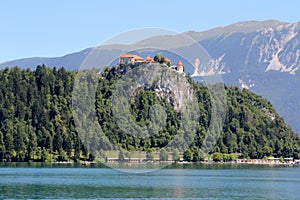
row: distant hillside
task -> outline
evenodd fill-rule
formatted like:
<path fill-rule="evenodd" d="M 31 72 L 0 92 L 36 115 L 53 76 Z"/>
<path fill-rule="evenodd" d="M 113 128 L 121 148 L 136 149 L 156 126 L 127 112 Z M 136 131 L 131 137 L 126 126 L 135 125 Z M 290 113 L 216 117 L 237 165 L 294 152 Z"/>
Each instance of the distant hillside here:
<path fill-rule="evenodd" d="M 39 65 L 45 65 L 53 67 L 57 67 L 59 68 L 63 67 L 66 69 L 71 70 L 78 69 L 81 64 L 86 57 L 90 52 L 93 48 L 88 48 L 86 49 L 75 53 L 64 55 L 66 56 L 59 57 L 47 58 L 41 57 L 27 58 L 10 61 L 2 63 L 0 63 L 0 68 L 9 67 L 13 67 L 17 66 L 23 69 L 28 68 L 32 69 L 33 70 Z"/>

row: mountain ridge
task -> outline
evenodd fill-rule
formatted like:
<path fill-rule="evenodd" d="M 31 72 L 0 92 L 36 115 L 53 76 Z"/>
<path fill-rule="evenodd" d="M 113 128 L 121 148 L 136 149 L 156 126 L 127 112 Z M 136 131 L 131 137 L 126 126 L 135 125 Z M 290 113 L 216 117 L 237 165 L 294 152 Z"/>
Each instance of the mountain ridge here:
<path fill-rule="evenodd" d="M 209 37 L 214 37 L 217 35 L 221 35 L 227 32 L 233 27 L 241 27 L 241 23 L 243 26 L 250 25 L 257 27 L 263 27 L 263 25 L 267 24 L 267 25 L 272 27 L 278 24 L 290 24 L 287 22 L 282 22 L 277 20 L 273 20 L 257 21 L 253 20 L 251 21 L 245 21 L 239 22 L 224 26 L 221 26 L 203 31 L 199 32 L 192 30 L 186 32 L 180 33 L 178 34 L 185 34 L 195 40 L 198 41 L 202 40 L 207 39 L 207 38 L 209 34 Z M 89 47 L 80 51 L 72 53 L 69 53 L 61 56 L 55 57 L 35 57 L 23 58 L 6 61 L 0 63 L 0 68 L 7 67 L 20 66 L 18 67 L 24 68 L 28 67 L 30 68 L 34 68 L 38 65 L 46 64 L 41 62 L 37 65 L 35 60 L 50 59 L 57 59 L 66 57 L 82 52 L 90 52 L 93 48 L 94 47 Z M 137 42 L 137 44 L 146 42 L 150 43 L 153 39 L 157 39 L 157 37 L 170 37 L 170 35 L 166 35 L 168 36 L 154 36 Z M 115 45 L 108 45 L 104 46 L 107 48 L 117 47 L 119 50 L 120 46 Z M 221 31 L 219 30 L 224 30 L 217 34 L 211 34 L 217 31 Z M 29 66 L 25 66 L 21 64 L 26 62 Z M 238 28 L 235 32 L 241 31 L 239 32 L 244 32 Z M 295 24 L 299 24 L 300 22 L 296 22 L 298 23 L 292 23 Z M 201 35 L 205 35 L 205 37 L 201 37 Z M 21 63 L 16 65 L 14 63 Z M 63 67 L 68 67 L 69 69 L 68 65 Z M 32 63 L 29 62 L 31 61 Z"/>
<path fill-rule="evenodd" d="M 38 57 L 22 58 L 5 62 L 1 63 L 0 64 L 0 68 L 9 67 L 13 67 L 17 66 L 23 69 L 26 68 L 35 69 L 37 65 L 42 65 L 44 64 L 48 66 L 58 67 L 59 68 L 64 67 L 69 70 L 75 69 L 78 68 L 85 58 L 91 51 L 94 48 L 87 48 L 78 52 L 66 54 L 62 56 L 58 57 Z"/>

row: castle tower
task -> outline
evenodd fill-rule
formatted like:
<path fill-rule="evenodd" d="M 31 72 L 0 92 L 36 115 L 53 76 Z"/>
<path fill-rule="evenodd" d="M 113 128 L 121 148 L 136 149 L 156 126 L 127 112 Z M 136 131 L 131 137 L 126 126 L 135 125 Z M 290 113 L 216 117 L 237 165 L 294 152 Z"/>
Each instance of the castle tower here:
<path fill-rule="evenodd" d="M 149 62 L 150 63 L 154 62 L 154 59 L 152 58 L 148 55 L 145 60 L 145 62 Z"/>
<path fill-rule="evenodd" d="M 179 60 L 176 67 L 177 67 L 177 71 L 180 73 L 184 73 L 184 68 L 183 63 Z"/>

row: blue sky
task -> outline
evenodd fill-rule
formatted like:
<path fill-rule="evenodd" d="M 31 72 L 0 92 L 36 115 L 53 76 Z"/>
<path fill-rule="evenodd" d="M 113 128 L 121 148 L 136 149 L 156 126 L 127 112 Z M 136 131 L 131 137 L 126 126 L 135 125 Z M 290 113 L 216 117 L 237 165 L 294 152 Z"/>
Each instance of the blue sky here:
<path fill-rule="evenodd" d="M 19 0 L 10 0 L 8 1 L 1 1 L 0 6 L 1 35 L 0 40 L 0 63 L 9 60 L 27 57 L 43 56 L 47 57 L 60 56 L 89 47 L 98 45 L 107 39 L 121 32 L 144 27 L 156 27 L 170 29 L 180 32 L 191 30 L 202 31 L 219 26 L 228 25 L 239 21 L 252 20 L 262 20 L 273 19 L 290 22 L 296 22 L 300 21 L 300 1 L 296 0 L 277 1 L 273 0 L 226 0 L 190 1 L 186 0 L 182 1 L 169 0 L 137 1 L 119 1 L 111 0 L 107 1 L 93 0 L 80 1 L 68 0 L 29 0 L 23 1 Z"/>

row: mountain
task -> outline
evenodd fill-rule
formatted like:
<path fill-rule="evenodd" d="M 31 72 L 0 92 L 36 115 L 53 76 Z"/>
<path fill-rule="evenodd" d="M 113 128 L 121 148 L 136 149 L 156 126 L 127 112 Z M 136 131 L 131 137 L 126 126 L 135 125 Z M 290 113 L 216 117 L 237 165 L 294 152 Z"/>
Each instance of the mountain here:
<path fill-rule="evenodd" d="M 300 66 L 300 23 L 290 23 L 273 20 L 266 21 L 249 21 L 236 23 L 228 26 L 220 27 L 202 32 L 189 31 L 182 34 L 152 37 L 136 43 L 130 46 L 137 48 L 150 45 L 151 46 L 158 44 L 176 52 L 186 52 L 193 55 L 192 43 L 186 43 L 182 38 L 183 34 L 193 38 L 194 42 L 199 44 L 203 47 L 210 57 L 208 66 L 200 66 L 196 69 L 191 65 L 187 68 L 187 72 L 194 75 L 208 75 L 221 74 L 225 83 L 229 85 L 236 85 L 250 90 L 270 100 L 287 123 L 291 125 L 296 132 L 300 133 L 300 94 L 297 89 L 300 87 L 300 72 L 298 71 Z M 87 49 L 83 51 L 57 58 L 32 58 L 13 61 L 0 64 L 0 67 L 11 66 L 15 66 L 35 68 L 39 64 L 46 64 L 49 66 L 64 66 L 68 69 L 76 69 L 92 49 Z M 111 56 L 129 50 L 129 45 L 107 45 L 96 48 L 101 54 L 112 60 Z M 162 51 L 146 51 L 138 54 L 145 56 L 148 54 L 153 55 Z M 176 56 L 166 53 L 171 60 L 177 60 Z"/>
<path fill-rule="evenodd" d="M 24 58 L 22 59 L 14 60 L 6 62 L 0 64 L 0 68 L 17 66 L 23 69 L 26 68 L 34 69 L 39 65 L 45 65 L 53 67 L 59 67 L 57 68 L 63 67 L 69 70 L 76 69 L 79 67 L 84 60 L 89 53 L 90 53 L 93 48 L 88 48 L 79 52 L 68 54 L 64 56 L 60 57 L 47 58 L 43 57 Z"/>
<path fill-rule="evenodd" d="M 234 30 L 240 27 L 240 31 L 230 31 L 217 36 L 199 41 L 199 42 L 208 52 L 217 65 L 214 66 L 214 73 L 221 73 L 225 83 L 232 85 L 238 85 L 243 88 L 249 89 L 262 96 L 270 100 L 274 105 L 278 111 L 293 128 L 296 132 L 300 133 L 300 94 L 298 93 L 300 84 L 300 74 L 299 70 L 300 64 L 300 23 L 282 23 L 274 21 L 255 23 L 251 22 L 252 26 L 251 30 L 247 29 L 249 23 L 239 23 L 225 28 Z M 200 73 L 206 72 L 200 69 Z M 254 27 L 260 27 L 255 30 Z"/>

